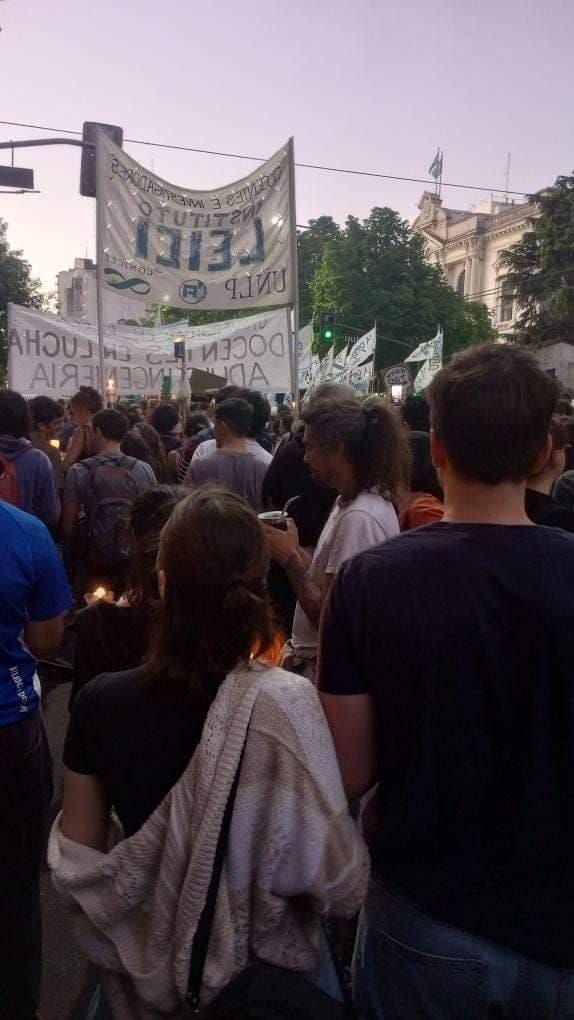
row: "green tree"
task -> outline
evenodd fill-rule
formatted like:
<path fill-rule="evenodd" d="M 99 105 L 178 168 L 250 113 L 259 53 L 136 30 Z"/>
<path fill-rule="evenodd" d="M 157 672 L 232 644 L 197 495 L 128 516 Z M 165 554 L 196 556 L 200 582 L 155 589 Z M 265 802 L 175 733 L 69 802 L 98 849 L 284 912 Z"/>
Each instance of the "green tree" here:
<path fill-rule="evenodd" d="M 531 229 L 525 234 L 520 242 L 501 254 L 500 261 L 508 270 L 505 282 L 508 292 L 516 298 L 519 310 L 515 333 L 518 341 L 528 344 L 537 345 L 548 342 L 562 341 L 574 344 L 574 175 L 559 177 L 553 187 L 529 198 L 537 204 L 540 215 L 531 221 Z"/>
<path fill-rule="evenodd" d="M 315 275 L 321 264 L 322 258 L 328 244 L 337 240 L 341 235 L 341 229 L 330 216 L 322 216 L 315 220 L 310 220 L 308 229 L 299 233 L 297 238 L 298 250 L 299 304 L 299 325 L 304 326 L 313 318 L 313 283 Z M 324 310 L 329 310 L 328 306 L 324 305 Z"/>
<path fill-rule="evenodd" d="M 5 384 L 7 365 L 7 346 L 6 342 L 7 312 L 8 302 L 38 308 L 42 308 L 43 298 L 40 292 L 40 281 L 31 277 L 31 266 L 23 257 L 23 252 L 10 249 L 7 238 L 7 223 L 0 218 L 0 386 Z"/>
<path fill-rule="evenodd" d="M 378 334 L 376 367 L 381 368 L 402 361 L 410 349 L 433 336 L 439 323 L 444 327 L 445 354 L 492 337 L 493 332 L 486 308 L 482 305 L 464 302 L 445 282 L 439 269 L 425 262 L 422 238 L 412 233 L 408 223 L 390 208 L 374 208 L 368 218 L 362 221 L 350 215 L 342 232 L 327 244 L 312 283 L 313 307 L 315 318 L 324 310 L 333 308 L 341 325 L 337 327 L 337 346 L 341 346 L 350 326 L 359 333 L 368 331 L 376 320 Z"/>

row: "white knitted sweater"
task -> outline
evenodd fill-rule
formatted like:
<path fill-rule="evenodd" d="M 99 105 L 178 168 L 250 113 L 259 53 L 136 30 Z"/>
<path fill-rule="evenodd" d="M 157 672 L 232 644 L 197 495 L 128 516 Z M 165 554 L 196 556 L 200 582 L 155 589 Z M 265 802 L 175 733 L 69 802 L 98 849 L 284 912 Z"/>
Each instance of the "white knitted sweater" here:
<path fill-rule="evenodd" d="M 105 854 L 63 838 L 57 818 L 51 833 L 48 858 L 56 886 L 77 914 L 76 935 L 86 955 L 106 973 L 105 988 L 117 1020 L 151 1018 L 176 1012 L 185 997 L 192 941 L 207 893 L 222 818 L 244 743 L 245 750 L 202 986 L 202 1002 L 207 1002 L 253 957 L 315 976 L 319 963 L 317 931 L 319 912 L 351 917 L 361 906 L 368 876 L 368 852 L 348 812 L 332 741 L 315 689 L 309 681 L 282 670 L 253 665 L 228 675 L 209 711 L 199 745 L 187 769 L 140 831 Z"/>

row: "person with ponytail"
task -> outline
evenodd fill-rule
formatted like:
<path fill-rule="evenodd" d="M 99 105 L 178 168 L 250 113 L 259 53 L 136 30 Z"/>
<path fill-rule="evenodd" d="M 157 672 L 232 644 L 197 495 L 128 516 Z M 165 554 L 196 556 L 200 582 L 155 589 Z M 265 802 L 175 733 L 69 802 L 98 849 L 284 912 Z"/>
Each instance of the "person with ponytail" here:
<path fill-rule="evenodd" d="M 291 639 L 284 648 L 283 665 L 314 680 L 316 668 L 319 618 L 331 584 L 340 566 L 356 554 L 399 534 L 399 525 L 393 501 L 408 474 L 409 452 L 406 435 L 395 412 L 377 399 L 371 399 L 361 405 L 355 401 L 312 401 L 303 412 L 305 459 L 313 478 L 322 485 L 337 490 L 339 495 L 322 532 L 312 558 L 300 547 L 296 527 L 292 521 L 288 522 L 286 532 L 267 526 L 267 535 L 272 558 L 284 568 L 298 600 Z"/>
<path fill-rule="evenodd" d="M 114 1017 L 179 1016 L 186 993 L 192 942 L 208 892 L 218 838 L 233 787 L 235 800 L 202 984 L 201 1005 L 210 1000 L 249 962 L 260 960 L 304 974 L 330 988 L 320 951 L 320 915 L 352 916 L 360 906 L 368 878 L 367 850 L 349 813 L 329 731 L 315 688 L 302 678 L 265 663 L 275 635 L 266 588 L 268 553 L 264 530 L 253 509 L 238 495 L 207 485 L 177 503 L 162 532 L 157 563 L 160 604 L 145 664 L 136 670 L 98 676 L 78 692 L 63 753 L 66 767 L 63 809 L 52 830 L 48 855 L 57 888 L 84 914 L 75 931 L 85 952 L 102 970 L 107 1001 Z M 113 847 L 113 808 L 127 837 Z"/>

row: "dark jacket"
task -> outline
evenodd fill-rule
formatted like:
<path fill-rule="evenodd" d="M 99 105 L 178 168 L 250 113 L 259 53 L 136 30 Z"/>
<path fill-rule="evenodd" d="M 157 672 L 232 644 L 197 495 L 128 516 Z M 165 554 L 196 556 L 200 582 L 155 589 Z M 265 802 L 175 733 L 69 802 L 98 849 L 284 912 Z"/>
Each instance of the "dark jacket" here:
<path fill-rule="evenodd" d="M 565 508 L 557 503 L 552 496 L 526 488 L 525 507 L 528 516 L 535 524 L 558 528 L 574 533 L 574 510 Z"/>
<path fill-rule="evenodd" d="M 30 440 L 6 435 L 0 435 L 0 454 L 9 462 L 15 462 L 18 481 L 21 509 L 37 517 L 51 529 L 57 524 L 60 514 L 60 501 L 57 493 L 51 464 L 46 454 L 34 448 Z"/>

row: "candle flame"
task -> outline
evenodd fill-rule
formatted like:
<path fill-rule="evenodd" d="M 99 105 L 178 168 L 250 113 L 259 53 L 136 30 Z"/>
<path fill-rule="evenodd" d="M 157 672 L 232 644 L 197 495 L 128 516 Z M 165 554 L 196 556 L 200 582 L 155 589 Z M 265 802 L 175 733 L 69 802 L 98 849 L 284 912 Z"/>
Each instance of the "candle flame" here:
<path fill-rule="evenodd" d="M 98 587 L 93 591 L 94 598 L 100 600 L 106 597 L 106 591 L 104 587 Z"/>

